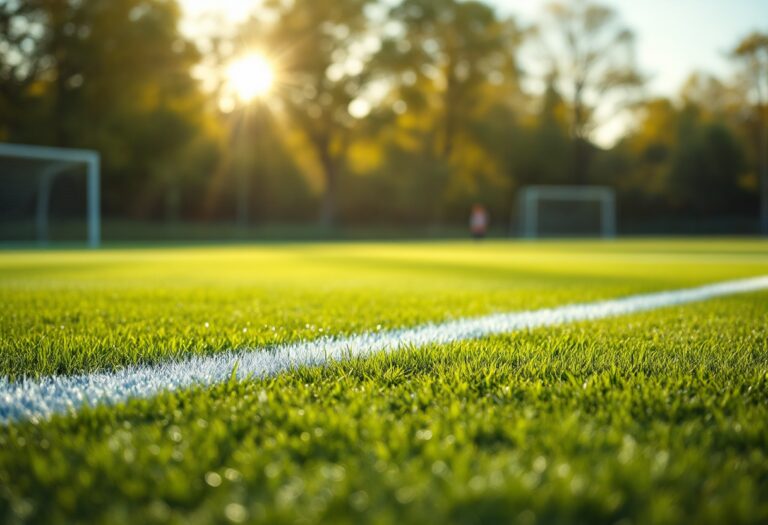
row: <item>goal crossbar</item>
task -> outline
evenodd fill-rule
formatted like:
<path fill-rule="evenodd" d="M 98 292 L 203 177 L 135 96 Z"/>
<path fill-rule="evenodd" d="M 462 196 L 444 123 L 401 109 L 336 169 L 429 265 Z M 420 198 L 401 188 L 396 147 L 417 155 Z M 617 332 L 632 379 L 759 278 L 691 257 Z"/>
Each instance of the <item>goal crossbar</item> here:
<path fill-rule="evenodd" d="M 47 231 L 48 211 L 52 181 L 57 174 L 70 168 L 75 165 L 85 166 L 87 181 L 87 228 L 88 244 L 94 248 L 99 246 L 101 237 L 100 212 L 100 157 L 98 152 L 92 150 L 41 146 L 18 144 L 0 143 L 0 157 L 23 159 L 34 161 L 45 161 L 49 163 L 41 171 L 37 203 L 37 229 L 39 238 Z"/>
<path fill-rule="evenodd" d="M 603 237 L 611 238 L 616 236 L 616 214 L 615 193 L 612 188 L 605 186 L 590 186 L 534 185 L 522 188 L 519 195 L 520 201 L 519 205 L 522 236 L 526 238 L 534 238 L 538 236 L 539 222 L 539 202 L 544 201 L 587 202 L 598 202 L 600 207 L 600 232 Z"/>

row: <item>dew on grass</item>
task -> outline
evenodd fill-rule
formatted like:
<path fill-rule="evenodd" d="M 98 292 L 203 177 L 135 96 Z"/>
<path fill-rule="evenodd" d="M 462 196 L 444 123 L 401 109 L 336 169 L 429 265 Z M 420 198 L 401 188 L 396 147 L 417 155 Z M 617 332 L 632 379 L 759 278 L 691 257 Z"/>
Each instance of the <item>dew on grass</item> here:
<path fill-rule="evenodd" d="M 226 468 L 224 472 L 224 477 L 228 480 L 233 482 L 238 481 L 242 478 L 242 477 L 239 471 L 233 468 Z"/>
<path fill-rule="evenodd" d="M 432 431 L 428 429 L 424 429 L 416 432 L 416 438 L 417 440 L 426 441 L 430 440 L 432 437 Z"/>
<path fill-rule="evenodd" d="M 222 482 L 222 478 L 217 472 L 210 471 L 205 474 L 205 482 L 210 486 L 215 488 L 220 486 Z"/>
<path fill-rule="evenodd" d="M 226 519 L 233 523 L 243 523 L 246 519 L 248 515 L 247 510 L 244 506 L 238 503 L 230 503 L 226 505 L 224 512 Z"/>

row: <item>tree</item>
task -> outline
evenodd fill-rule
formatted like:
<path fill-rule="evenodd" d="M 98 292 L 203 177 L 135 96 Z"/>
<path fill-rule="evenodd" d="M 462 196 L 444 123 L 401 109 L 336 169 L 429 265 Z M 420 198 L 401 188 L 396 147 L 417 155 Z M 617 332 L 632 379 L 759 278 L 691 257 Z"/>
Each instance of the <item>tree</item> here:
<path fill-rule="evenodd" d="M 743 150 L 729 129 L 722 123 L 699 124 L 691 130 L 681 130 L 680 143 L 675 155 L 670 178 L 669 195 L 676 205 L 690 213 L 711 215 L 721 213 L 732 213 L 739 208 L 738 204 L 744 201 L 744 191 L 739 186 L 738 182 L 745 169 Z"/>
<path fill-rule="evenodd" d="M 499 20 L 491 6 L 478 1 L 438 0 L 405 0 L 391 10 L 391 18 L 402 25 L 403 34 L 388 38 L 385 42 L 380 56 L 396 74 L 395 87 L 402 92 L 420 90 L 423 105 L 433 104 L 432 109 L 439 114 L 436 123 L 439 129 L 434 135 L 435 150 L 442 158 L 449 158 L 453 152 L 457 136 L 471 118 L 471 113 L 484 103 L 477 96 L 490 85 L 503 85 L 513 94 L 518 87 L 518 69 L 516 54 L 522 34 L 510 20 Z"/>
<path fill-rule="evenodd" d="M 665 201 L 669 190 L 669 179 L 674 153 L 678 149 L 681 136 L 692 130 L 680 129 L 681 114 L 679 109 L 671 100 L 664 98 L 655 98 L 643 102 L 638 109 L 638 120 L 630 133 L 622 139 L 621 145 L 632 158 L 631 165 L 623 180 L 624 189 L 639 197 L 643 202 L 637 203 L 638 197 L 630 205 L 638 204 L 647 206 L 648 201 Z"/>
<path fill-rule="evenodd" d="M 275 63 L 279 78 L 279 84 L 274 95 L 279 98 L 279 108 L 297 143 L 309 147 L 313 152 L 323 178 L 323 197 L 320 213 L 320 224 L 327 227 L 333 226 L 337 219 L 337 199 L 339 180 L 356 122 L 356 117 L 363 117 L 367 112 L 366 102 L 361 98 L 368 78 L 366 63 L 370 55 L 369 24 L 364 8 L 371 0 L 269 0 L 263 7 L 268 16 L 252 19 L 243 27 L 239 40 L 245 47 L 252 46 L 263 48 Z"/>
<path fill-rule="evenodd" d="M 524 138 L 524 149 L 518 154 L 525 162 L 524 166 L 518 167 L 520 182 L 526 184 L 566 184 L 568 177 L 568 166 L 570 161 L 572 144 L 569 139 L 568 128 L 567 107 L 557 89 L 557 75 L 553 72 L 547 77 L 547 85 L 541 101 L 541 106 Z"/>
<path fill-rule="evenodd" d="M 34 103 L 36 98 L 33 86 L 40 76 L 41 62 L 38 57 L 44 27 L 39 10 L 31 3 L 18 0 L 10 0 L 0 4 L 0 140 L 17 140 L 29 142 L 29 135 L 36 126 L 31 124 L 39 110 Z"/>
<path fill-rule="evenodd" d="M 758 163 L 760 175 L 760 230 L 763 235 L 768 236 L 768 81 L 768 33 L 752 33 L 741 40 L 732 52 L 733 56 L 743 63 L 749 80 L 754 91 L 756 119 L 759 127 L 758 150 Z"/>
<path fill-rule="evenodd" d="M 396 112 L 395 124 L 400 132 L 401 142 L 414 151 L 412 165 L 429 166 L 429 172 L 412 174 L 424 180 L 431 179 L 429 200 L 434 206 L 442 198 L 455 201 L 457 208 L 467 207 L 465 201 L 480 198 L 484 184 L 499 187 L 510 183 L 503 173 L 508 142 L 497 148 L 499 141 L 508 141 L 510 137 L 504 128 L 511 124 L 513 107 L 520 97 L 517 51 L 524 34 L 511 19 L 501 19 L 488 4 L 477 1 L 439 0 L 406 0 L 391 8 L 390 15 L 394 29 L 386 36 L 376 62 L 379 68 L 388 72 L 391 90 L 385 103 Z M 506 121 L 500 127 L 502 116 Z"/>
<path fill-rule="evenodd" d="M 104 194 L 107 211 L 132 209 L 149 213 L 154 204 L 176 206 L 164 196 L 181 182 L 179 178 L 199 171 L 204 162 L 185 173 L 175 161 L 187 154 L 189 143 L 200 139 L 203 128 L 205 102 L 190 71 L 199 59 L 198 50 L 178 32 L 180 9 L 174 0 L 26 0 L 6 3 L 0 10 L 4 46 L 0 47 L 12 60 L 0 68 L 3 79 L 0 106 L 7 120 L 5 135 L 11 140 L 62 146 L 95 148 L 101 152 L 104 166 Z M 132 188 L 130 194 L 135 200 L 125 198 L 125 188 Z"/>
<path fill-rule="evenodd" d="M 748 168 L 738 90 L 715 77 L 696 73 L 685 83 L 677 101 L 661 98 L 644 101 L 637 108 L 638 121 L 614 150 L 622 155 L 625 168 L 617 171 L 623 174 L 619 188 L 625 203 L 622 207 L 626 213 L 639 217 L 656 218 L 671 216 L 721 219 L 727 217 L 743 217 L 744 212 L 754 206 L 754 188 Z"/>
<path fill-rule="evenodd" d="M 634 34 L 623 25 L 616 11 L 603 5 L 590 3 L 586 0 L 574 0 L 569 3 L 552 3 L 547 6 L 547 20 L 542 29 L 542 36 L 551 67 L 559 76 L 560 92 L 568 99 L 571 111 L 570 128 L 574 143 L 573 180 L 578 183 L 586 182 L 589 166 L 590 139 L 595 128 L 600 122 L 600 109 L 615 109 L 615 104 L 608 104 L 612 101 L 625 102 L 626 90 L 636 88 L 643 84 L 643 79 L 634 62 Z"/>

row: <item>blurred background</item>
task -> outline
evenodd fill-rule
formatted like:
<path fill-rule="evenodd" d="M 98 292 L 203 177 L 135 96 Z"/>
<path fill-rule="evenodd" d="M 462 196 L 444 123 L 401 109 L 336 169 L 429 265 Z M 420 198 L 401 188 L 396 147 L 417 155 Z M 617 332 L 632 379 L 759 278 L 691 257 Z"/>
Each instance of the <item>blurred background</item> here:
<path fill-rule="evenodd" d="M 768 2 L 761 0 L 564 0 L 555 2 L 522 0 L 4 0 L 0 1 L 0 142 L 95 150 L 100 156 L 101 187 L 99 193 L 102 238 L 108 241 L 438 237 L 467 236 L 470 210 L 479 203 L 489 212 L 491 236 L 515 236 L 521 233 L 521 189 L 533 185 L 607 187 L 615 197 L 618 234 L 768 234 Z M 20 160 L 10 153 L 0 159 L 0 241 L 33 241 L 40 236 L 40 209 L 44 201 L 47 241 L 86 239 L 87 180 L 83 166 L 68 165 L 51 172 L 52 160 Z M 599 235 L 600 202 L 563 199 L 539 203 L 539 235 Z"/>

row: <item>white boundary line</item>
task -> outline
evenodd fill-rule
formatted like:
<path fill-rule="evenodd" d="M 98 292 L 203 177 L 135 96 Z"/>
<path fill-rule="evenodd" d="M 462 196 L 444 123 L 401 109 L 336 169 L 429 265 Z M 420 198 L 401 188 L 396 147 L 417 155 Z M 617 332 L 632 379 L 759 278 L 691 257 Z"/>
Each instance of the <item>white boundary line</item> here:
<path fill-rule="evenodd" d="M 443 344 L 529 329 L 579 321 L 600 319 L 725 296 L 768 289 L 768 276 L 724 282 L 681 290 L 635 295 L 622 298 L 527 311 L 497 314 L 422 325 L 407 329 L 366 333 L 345 337 L 328 337 L 270 348 L 223 352 L 214 356 L 196 357 L 152 365 L 131 366 L 118 371 L 69 376 L 52 376 L 34 380 L 28 379 L 13 382 L 0 377 L 0 425 L 15 421 L 45 419 L 54 414 L 67 414 L 85 406 L 112 405 L 134 398 L 147 398 L 167 390 L 174 390 L 197 385 L 211 385 L 229 381 L 236 366 L 236 378 L 261 377 L 277 374 L 302 366 L 317 366 L 350 357 L 424 346 L 430 344 Z"/>

